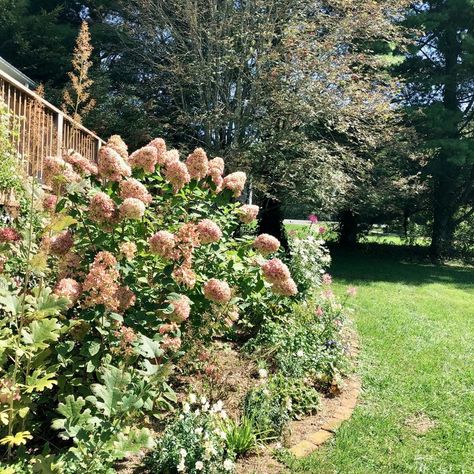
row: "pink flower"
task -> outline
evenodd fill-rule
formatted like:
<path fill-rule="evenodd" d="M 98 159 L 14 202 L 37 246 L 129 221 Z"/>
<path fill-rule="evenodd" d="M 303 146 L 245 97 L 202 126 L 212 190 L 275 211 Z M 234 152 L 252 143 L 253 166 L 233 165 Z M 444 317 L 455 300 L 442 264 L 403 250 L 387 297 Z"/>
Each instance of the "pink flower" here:
<path fill-rule="evenodd" d="M 166 164 L 167 157 L 166 156 L 167 148 L 164 139 L 160 138 L 155 138 L 146 146 L 155 148 L 156 152 L 156 164 L 157 164 L 161 166 Z"/>
<path fill-rule="evenodd" d="M 217 157 L 209 161 L 209 165 L 208 174 L 211 178 L 214 183 L 218 188 L 222 185 L 223 181 L 222 175 L 223 175 L 225 164 L 224 166 L 224 161 L 221 157 Z"/>
<path fill-rule="evenodd" d="M 247 177 L 245 173 L 241 172 L 236 172 L 228 175 L 224 178 L 223 183 L 223 188 L 230 189 L 233 193 L 234 197 L 239 197 L 244 189 Z"/>
<path fill-rule="evenodd" d="M 268 255 L 275 252 L 280 248 L 280 244 L 279 240 L 272 236 L 268 234 L 261 234 L 253 241 L 253 246 L 257 251 L 263 255 Z"/>
<path fill-rule="evenodd" d="M 64 297 L 70 300 L 69 308 L 76 303 L 81 294 L 82 290 L 82 285 L 74 279 L 68 278 L 62 278 L 57 284 L 54 290 L 54 294 L 59 297 Z"/>
<path fill-rule="evenodd" d="M 46 194 L 48 195 L 44 196 L 42 204 L 45 211 L 52 212 L 55 210 L 57 202 L 58 197 L 52 194 Z"/>
<path fill-rule="evenodd" d="M 174 309 L 172 314 L 169 317 L 170 320 L 179 324 L 183 322 L 189 318 L 190 313 L 191 309 L 190 304 L 190 300 L 187 296 L 183 295 L 179 295 L 179 297 L 175 299 L 169 301 L 173 306 Z"/>
<path fill-rule="evenodd" d="M 159 231 L 152 236 L 149 240 L 150 251 L 154 254 L 160 255 L 162 257 L 166 259 L 172 259 L 174 256 L 174 252 L 176 244 L 176 239 L 175 235 L 167 231 Z"/>
<path fill-rule="evenodd" d="M 129 261 L 133 260 L 137 250 L 137 247 L 135 243 L 131 242 L 121 242 L 123 243 L 119 244 L 119 249 L 122 255 Z"/>
<path fill-rule="evenodd" d="M 106 251 L 101 251 L 96 255 L 94 260 L 84 281 L 83 291 L 88 294 L 84 302 L 85 306 L 104 305 L 108 310 L 117 311 L 120 306 L 120 301 L 117 294 L 119 288 L 117 281 L 119 277 L 119 273 L 116 267 L 117 261 L 113 255 Z"/>
<path fill-rule="evenodd" d="M 164 351 L 168 350 L 172 352 L 174 352 L 180 349 L 181 345 L 181 339 L 178 337 L 170 337 L 167 335 L 165 335 L 162 341 L 161 345 Z"/>
<path fill-rule="evenodd" d="M 170 324 L 166 324 L 162 325 L 159 329 L 159 333 L 162 334 L 167 334 L 171 332 L 174 332 L 178 330 L 178 326 L 176 323 L 172 323 Z"/>
<path fill-rule="evenodd" d="M 332 290 L 330 289 L 325 289 L 322 294 L 324 298 L 328 299 L 332 299 L 334 296 L 334 294 Z"/>
<path fill-rule="evenodd" d="M 126 198 L 121 205 L 119 209 L 121 219 L 125 219 L 138 220 L 142 218 L 145 212 L 145 204 L 141 200 L 134 198 Z"/>
<path fill-rule="evenodd" d="M 274 283 L 272 286 L 272 291 L 277 294 L 285 296 L 293 296 L 297 294 L 298 292 L 297 287 L 293 279 L 292 278 L 288 278 L 288 279 Z"/>
<path fill-rule="evenodd" d="M 106 146 L 112 149 L 120 155 L 122 159 L 126 162 L 128 162 L 128 148 L 126 144 L 123 140 L 120 135 L 112 135 L 108 140 Z"/>
<path fill-rule="evenodd" d="M 132 168 L 138 168 L 143 170 L 148 173 L 153 173 L 158 160 L 158 155 L 157 148 L 154 146 L 148 145 L 137 150 L 130 155 L 129 160 Z"/>
<path fill-rule="evenodd" d="M 189 266 L 185 264 L 178 267 L 173 270 L 172 275 L 173 279 L 179 284 L 182 284 L 191 289 L 195 286 L 197 278 L 195 273 Z"/>
<path fill-rule="evenodd" d="M 114 201 L 106 194 L 101 191 L 93 196 L 90 202 L 88 211 L 88 215 L 90 219 L 96 222 L 100 223 L 104 223 L 110 221 L 113 217 L 116 209 Z"/>
<path fill-rule="evenodd" d="M 212 278 L 204 284 L 204 294 L 207 299 L 214 302 L 219 303 L 227 303 L 231 298 L 231 290 L 227 282 Z"/>
<path fill-rule="evenodd" d="M 14 229 L 10 227 L 5 227 L 7 228 L 0 228 L 0 241 L 1 243 L 14 242 L 19 241 L 21 237 L 19 233 Z"/>
<path fill-rule="evenodd" d="M 65 162 L 62 158 L 55 156 L 50 156 L 45 159 L 43 166 L 43 174 L 45 183 L 53 188 L 53 192 L 57 193 L 62 189 L 64 185 L 80 181 L 81 177 L 75 172 L 70 164 Z"/>
<path fill-rule="evenodd" d="M 326 273 L 325 272 L 322 276 L 322 283 L 325 285 L 331 285 L 332 283 L 332 278 L 330 274 Z"/>
<path fill-rule="evenodd" d="M 348 296 L 355 297 L 357 293 L 357 289 L 355 287 L 351 286 L 350 285 L 347 289 L 347 292 Z"/>
<path fill-rule="evenodd" d="M 209 219 L 204 219 L 198 223 L 197 227 L 199 234 L 201 243 L 206 244 L 216 242 L 220 240 L 222 236 L 222 232 L 218 225 Z"/>
<path fill-rule="evenodd" d="M 176 193 L 183 188 L 186 184 L 190 182 L 191 177 L 185 164 L 179 161 L 173 161 L 166 164 L 165 175 L 166 179 L 171 183 L 173 187 L 173 191 Z"/>
<path fill-rule="evenodd" d="M 324 226 L 320 226 L 318 230 L 319 233 L 322 234 L 326 232 L 326 228 Z"/>
<path fill-rule="evenodd" d="M 318 219 L 316 215 L 315 214 L 311 214 L 308 216 L 308 220 L 312 223 L 310 224 L 314 224 L 318 222 Z"/>
<path fill-rule="evenodd" d="M 207 174 L 209 169 L 207 156 L 205 152 L 202 148 L 197 148 L 187 157 L 186 164 L 191 179 L 199 180 L 204 178 Z"/>
<path fill-rule="evenodd" d="M 73 237 L 71 231 L 65 230 L 54 236 L 50 238 L 48 242 L 49 250 L 52 255 L 61 256 L 65 255 L 69 250 L 73 247 L 74 243 Z"/>
<path fill-rule="evenodd" d="M 59 261 L 58 266 L 58 278 L 69 278 L 82 275 L 80 270 L 82 259 L 76 252 L 71 251 L 62 256 Z"/>
<path fill-rule="evenodd" d="M 120 182 L 120 197 L 123 199 L 131 198 L 135 198 L 141 200 L 144 204 L 148 204 L 152 201 L 152 197 L 149 193 L 144 185 L 137 180 L 133 178 L 129 178 Z"/>
<path fill-rule="evenodd" d="M 107 146 L 103 146 L 99 151 L 98 166 L 99 175 L 104 178 L 110 181 L 121 181 L 125 177 L 131 176 L 131 168 L 115 150 Z"/>
<path fill-rule="evenodd" d="M 265 279 L 271 283 L 277 283 L 282 282 L 291 278 L 290 272 L 288 268 L 281 260 L 277 258 L 272 259 L 267 261 L 262 265 L 262 271 Z"/>
<path fill-rule="evenodd" d="M 323 316 L 324 312 L 322 308 L 318 304 L 318 306 L 315 313 L 316 313 L 316 315 L 320 317 Z"/>
<path fill-rule="evenodd" d="M 162 164 L 165 165 L 165 166 L 173 162 L 175 162 L 179 161 L 179 151 L 175 149 L 171 149 L 165 153 L 165 155 L 163 159 L 164 163 Z"/>
<path fill-rule="evenodd" d="M 98 173 L 98 169 L 97 165 L 88 159 L 84 157 L 79 153 L 71 150 L 64 155 L 64 161 L 70 164 L 79 174 L 87 176 L 91 175 L 95 175 Z"/>
<path fill-rule="evenodd" d="M 259 206 L 246 204 L 242 206 L 237 210 L 241 222 L 245 224 L 249 224 L 255 220 L 259 212 Z"/>

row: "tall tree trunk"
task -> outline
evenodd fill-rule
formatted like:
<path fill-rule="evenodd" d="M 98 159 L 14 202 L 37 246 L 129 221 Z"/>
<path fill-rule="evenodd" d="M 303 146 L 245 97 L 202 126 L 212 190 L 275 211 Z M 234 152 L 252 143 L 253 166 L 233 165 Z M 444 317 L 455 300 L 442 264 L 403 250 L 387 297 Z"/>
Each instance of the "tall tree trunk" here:
<path fill-rule="evenodd" d="M 357 245 L 358 231 L 358 225 L 356 217 L 352 210 L 345 210 L 341 212 L 339 220 L 340 222 L 340 228 L 339 243 L 342 245 L 348 247 Z"/>
<path fill-rule="evenodd" d="M 278 238 L 286 252 L 290 251 L 287 238 L 283 223 L 283 214 L 280 200 L 273 198 L 265 197 L 261 204 L 261 208 L 259 220 L 259 233 L 266 233 Z"/>
<path fill-rule="evenodd" d="M 439 152 L 437 167 L 434 174 L 433 201 L 433 220 L 432 241 L 430 249 L 431 259 L 436 263 L 448 254 L 452 244 L 452 238 L 454 231 L 454 215 L 457 209 L 456 182 L 458 167 L 453 163 L 449 148 L 443 146 Z M 454 114 L 460 111 L 460 106 L 458 98 L 458 76 L 457 72 L 460 47 L 458 33 L 453 23 L 445 31 L 441 42 L 443 46 L 441 50 L 445 60 L 445 77 L 443 95 L 443 104 L 446 109 Z M 459 140 L 459 128 L 454 124 L 450 124 L 444 137 L 439 138 Z"/>

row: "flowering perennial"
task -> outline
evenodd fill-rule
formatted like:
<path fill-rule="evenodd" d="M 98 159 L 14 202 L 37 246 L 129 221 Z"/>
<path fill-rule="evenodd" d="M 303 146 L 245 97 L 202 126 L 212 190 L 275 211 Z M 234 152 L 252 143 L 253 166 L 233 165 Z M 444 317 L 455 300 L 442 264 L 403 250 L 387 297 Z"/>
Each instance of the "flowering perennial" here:
<path fill-rule="evenodd" d="M 151 203 L 152 197 L 149 193 L 144 185 L 137 180 L 133 178 L 129 178 L 120 182 L 120 196 L 122 199 L 133 198 L 139 199 L 141 201 L 145 204 Z"/>
<path fill-rule="evenodd" d="M 223 304 L 228 302 L 232 297 L 231 290 L 227 282 L 212 278 L 204 284 L 204 294 L 207 299 L 214 302 Z"/>
<path fill-rule="evenodd" d="M 149 145 L 139 149 L 131 154 L 129 158 L 129 162 L 132 168 L 138 168 L 143 170 L 148 173 L 153 173 L 158 160 L 158 156 L 157 147 Z"/>
<path fill-rule="evenodd" d="M 121 181 L 125 177 L 131 176 L 131 168 L 115 150 L 107 146 L 103 146 L 99 151 L 98 168 L 99 175 L 103 178 L 110 181 Z"/>
<path fill-rule="evenodd" d="M 207 156 L 205 152 L 202 148 L 196 148 L 187 158 L 186 162 L 186 166 L 188 170 L 190 177 L 197 180 L 203 179 L 207 175 L 209 168 L 209 164 Z"/>
<path fill-rule="evenodd" d="M 197 226 L 201 243 L 206 244 L 210 243 L 217 242 L 221 239 L 222 235 L 222 231 L 216 223 L 209 219 L 205 219 L 200 221 Z"/>
<path fill-rule="evenodd" d="M 241 222 L 245 224 L 249 224 L 253 222 L 256 218 L 259 212 L 259 206 L 247 204 L 244 204 L 246 205 L 241 206 L 238 211 L 239 213 L 239 217 Z"/>
<path fill-rule="evenodd" d="M 260 234 L 255 240 L 253 244 L 254 248 L 263 255 L 268 255 L 274 253 L 278 251 L 280 247 L 280 243 L 278 239 L 268 234 Z"/>
<path fill-rule="evenodd" d="M 142 218 L 145 212 L 145 204 L 140 200 L 135 198 L 129 197 L 131 198 L 126 198 L 120 206 L 119 210 L 120 216 L 123 220 L 124 219 L 138 220 Z"/>
<path fill-rule="evenodd" d="M 223 188 L 230 189 L 233 193 L 234 197 L 239 197 L 242 193 L 243 189 L 244 189 L 247 178 L 245 172 L 235 172 L 226 176 L 223 180 Z"/>

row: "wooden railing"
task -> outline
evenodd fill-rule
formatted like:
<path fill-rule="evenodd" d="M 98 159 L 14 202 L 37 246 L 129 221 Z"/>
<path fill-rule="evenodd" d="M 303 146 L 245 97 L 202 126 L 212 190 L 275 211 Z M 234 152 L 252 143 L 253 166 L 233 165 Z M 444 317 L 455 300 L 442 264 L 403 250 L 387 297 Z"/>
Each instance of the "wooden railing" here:
<path fill-rule="evenodd" d="M 14 144 L 29 174 L 42 178 L 44 158 L 48 156 L 61 156 L 67 149 L 74 149 L 90 160 L 97 161 L 98 151 L 104 142 L 95 134 L 69 117 L 60 110 L 26 87 L 2 71 L 0 71 L 0 96 L 8 106 L 14 118 L 13 125 L 18 132 L 14 135 Z"/>

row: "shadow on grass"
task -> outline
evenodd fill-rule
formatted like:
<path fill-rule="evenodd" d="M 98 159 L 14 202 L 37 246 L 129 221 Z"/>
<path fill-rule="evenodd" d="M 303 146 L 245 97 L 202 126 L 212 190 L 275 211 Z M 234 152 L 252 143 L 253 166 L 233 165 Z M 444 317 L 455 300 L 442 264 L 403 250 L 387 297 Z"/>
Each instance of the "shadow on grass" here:
<path fill-rule="evenodd" d="M 420 285 L 432 283 L 447 283 L 463 289 L 471 288 L 474 292 L 474 267 L 457 265 L 435 265 L 428 263 L 425 251 L 419 248 L 411 248 L 387 245 L 365 244 L 351 249 L 347 249 L 332 245 L 330 249 L 333 260 L 331 267 L 331 273 L 336 277 L 354 285 L 366 283 L 372 281 L 382 281 L 412 285 Z"/>

